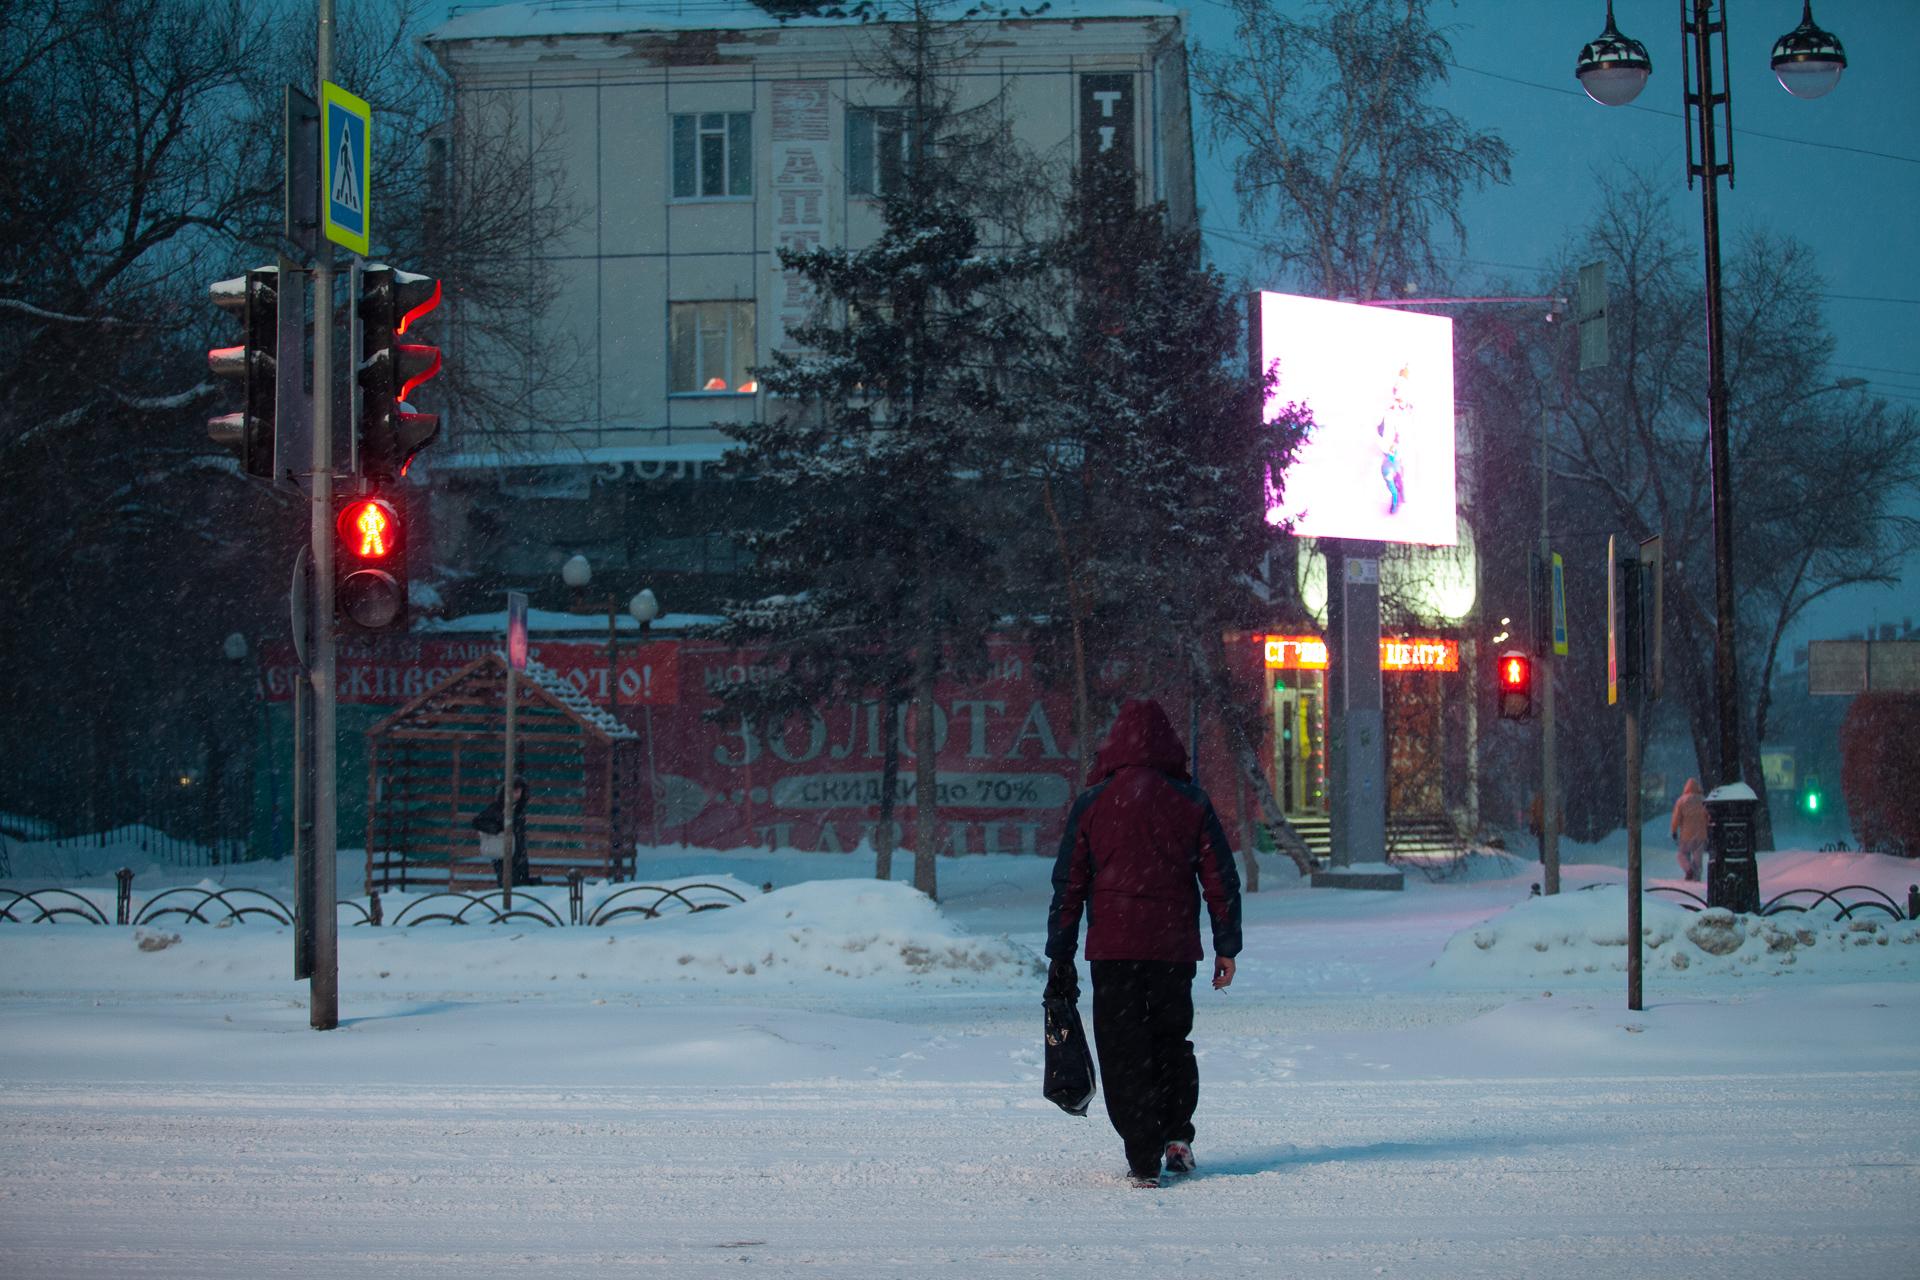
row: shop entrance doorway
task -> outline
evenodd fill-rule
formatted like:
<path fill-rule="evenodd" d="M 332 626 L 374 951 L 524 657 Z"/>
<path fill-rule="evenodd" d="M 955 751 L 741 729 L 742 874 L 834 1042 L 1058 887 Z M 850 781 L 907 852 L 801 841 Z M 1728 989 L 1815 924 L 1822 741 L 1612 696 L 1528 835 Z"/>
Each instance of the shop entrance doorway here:
<path fill-rule="evenodd" d="M 1295 670 L 1275 673 L 1271 702 L 1276 790 L 1285 813 L 1290 817 L 1323 818 L 1328 814 L 1325 737 L 1324 672 Z"/>

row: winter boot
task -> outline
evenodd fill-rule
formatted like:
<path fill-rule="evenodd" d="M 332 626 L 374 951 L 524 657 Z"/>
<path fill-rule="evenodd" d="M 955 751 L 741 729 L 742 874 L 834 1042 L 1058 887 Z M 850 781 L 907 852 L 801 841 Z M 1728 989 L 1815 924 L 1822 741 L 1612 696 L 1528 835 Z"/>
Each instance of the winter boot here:
<path fill-rule="evenodd" d="M 1171 1174 L 1189 1174 L 1195 1169 L 1195 1159 L 1191 1146 L 1186 1142 L 1175 1140 L 1166 1145 L 1164 1157 L 1166 1171 Z"/>

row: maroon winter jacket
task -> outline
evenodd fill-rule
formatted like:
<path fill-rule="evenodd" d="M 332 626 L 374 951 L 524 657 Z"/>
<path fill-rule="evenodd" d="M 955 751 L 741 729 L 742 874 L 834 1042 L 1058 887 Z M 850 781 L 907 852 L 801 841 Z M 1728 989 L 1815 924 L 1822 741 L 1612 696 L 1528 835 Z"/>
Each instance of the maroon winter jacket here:
<path fill-rule="evenodd" d="M 1184 749 L 1163 710 L 1152 700 L 1126 701 L 1098 753 L 1087 790 L 1077 800 L 1068 819 L 1053 873 L 1054 893 L 1048 917 L 1047 956 L 1072 958 L 1076 951 L 1082 908 L 1088 911 L 1086 959 L 1197 962 L 1203 957 L 1198 925 L 1202 894 L 1211 915 L 1215 956 L 1235 957 L 1242 947 L 1239 879 L 1224 832 L 1206 793 L 1188 778 Z"/>

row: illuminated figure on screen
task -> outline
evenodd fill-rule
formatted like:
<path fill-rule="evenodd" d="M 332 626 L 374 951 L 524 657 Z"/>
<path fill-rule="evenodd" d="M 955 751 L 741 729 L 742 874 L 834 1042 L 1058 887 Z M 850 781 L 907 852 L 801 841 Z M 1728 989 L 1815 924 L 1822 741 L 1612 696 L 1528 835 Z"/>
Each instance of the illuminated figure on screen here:
<path fill-rule="evenodd" d="M 1408 377 L 1408 368 L 1404 365 L 1397 375 L 1391 395 L 1391 402 L 1376 428 L 1382 454 L 1380 473 L 1388 494 L 1388 515 L 1397 514 L 1404 501 L 1404 469 L 1401 457 L 1401 440 L 1400 421 L 1413 407 L 1404 398 L 1402 388 Z"/>

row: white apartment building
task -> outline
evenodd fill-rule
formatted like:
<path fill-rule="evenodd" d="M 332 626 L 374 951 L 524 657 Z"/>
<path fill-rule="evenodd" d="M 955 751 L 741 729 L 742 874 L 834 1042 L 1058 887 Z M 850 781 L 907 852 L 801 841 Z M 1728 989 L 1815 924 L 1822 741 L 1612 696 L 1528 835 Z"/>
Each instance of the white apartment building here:
<path fill-rule="evenodd" d="M 861 245 L 880 229 L 879 196 L 900 172 L 899 89 L 870 75 L 881 25 L 842 18 L 779 19 L 747 0 L 533 0 L 456 12 L 427 42 L 453 80 L 459 104 L 509 102 L 529 134 L 550 137 L 565 192 L 580 213 L 569 233 L 535 250 L 562 286 L 547 323 L 564 326 L 585 362 L 560 429 L 531 427 L 507 448 L 463 436 L 457 418 L 423 462 L 433 478 L 436 559 L 480 571 L 473 588 L 490 592 L 501 575 L 536 584 L 573 551 L 585 551 L 597 568 L 656 586 L 672 610 L 710 609 L 739 561 L 726 536 L 726 485 L 709 474 L 729 443 L 715 424 L 750 421 L 767 408 L 752 375 L 812 304 L 803 284 L 782 272 L 776 253 L 782 246 Z M 1091 150 L 1118 147 L 1135 158 L 1145 199 L 1166 202 L 1176 222 L 1194 218 L 1193 154 L 1182 13 L 1155 0 L 1058 0 L 1037 16 L 975 20 L 981 41 L 962 73 L 961 103 L 998 98 L 1020 143 L 1064 172 Z"/>

